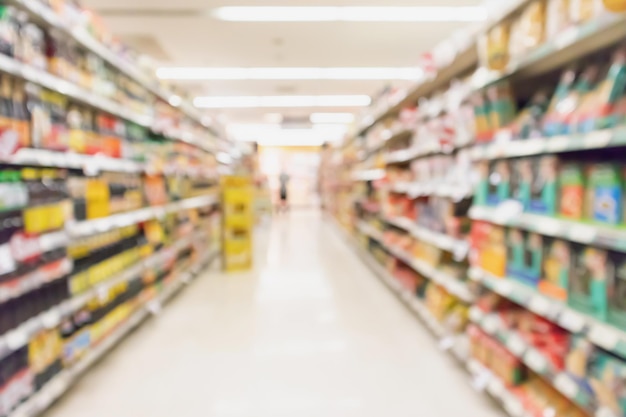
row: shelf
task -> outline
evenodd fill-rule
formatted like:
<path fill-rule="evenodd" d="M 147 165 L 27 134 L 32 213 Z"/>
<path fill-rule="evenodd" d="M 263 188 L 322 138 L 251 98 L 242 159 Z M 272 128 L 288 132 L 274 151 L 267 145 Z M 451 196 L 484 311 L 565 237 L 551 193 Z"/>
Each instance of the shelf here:
<path fill-rule="evenodd" d="M 99 56 L 111 65 L 137 82 L 164 101 L 168 103 L 173 94 L 160 87 L 158 79 L 150 77 L 139 70 L 136 64 L 130 62 L 119 56 L 91 36 L 84 27 L 72 27 L 53 11 L 37 0 L 9 0 L 9 3 L 15 5 L 29 14 L 31 18 L 52 28 L 60 31 L 64 33 L 69 37 L 74 39 L 79 45 Z M 205 125 L 199 112 L 192 106 L 188 103 L 182 103 L 179 108 L 189 117 L 199 123 Z M 209 129 L 217 136 L 220 134 L 213 128 L 206 126 Z"/>
<path fill-rule="evenodd" d="M 88 155 L 76 153 L 33 148 L 21 148 L 11 155 L 0 156 L 0 163 L 21 166 L 29 166 L 63 168 L 82 170 L 92 176 L 96 173 L 101 172 L 146 173 L 154 174 L 155 170 L 147 164 L 121 158 L 114 158 L 101 155 Z M 213 170 L 196 166 L 186 166 L 174 164 L 169 164 L 164 167 L 162 171 L 165 176 L 178 175 L 185 175 L 195 178 L 212 178 L 216 176 Z"/>
<path fill-rule="evenodd" d="M 370 225 L 362 221 L 358 223 L 357 227 L 360 232 L 377 241 L 382 244 L 383 244 L 383 233 Z"/>
<path fill-rule="evenodd" d="M 595 415 L 596 411 L 593 397 L 585 391 L 572 379 L 564 372 L 558 371 L 550 364 L 548 359 L 536 349 L 530 345 L 515 331 L 508 330 L 498 315 L 485 313 L 477 307 L 472 307 L 470 314 L 470 319 L 475 323 L 484 331 L 498 340 L 505 345 L 510 352 L 532 370 L 549 382 L 556 389 L 580 407 L 591 415 Z"/>
<path fill-rule="evenodd" d="M 435 182 L 402 182 L 391 185 L 390 190 L 396 193 L 402 194 L 406 194 L 413 198 L 432 196 L 437 196 L 456 200 L 460 200 L 471 197 L 474 194 L 472 186 L 468 184 L 454 184 L 443 181 L 439 181 Z"/>
<path fill-rule="evenodd" d="M 475 160 L 491 160 L 498 159 L 561 153 L 574 151 L 609 148 L 626 146 L 626 126 L 621 126 L 616 128 L 597 131 L 586 133 L 558 136 L 554 137 L 512 141 L 507 140 L 481 145 L 476 145 L 471 151 L 471 157 Z"/>
<path fill-rule="evenodd" d="M 0 157 L 0 162 L 8 164 L 24 166 L 34 166 L 64 168 L 87 170 L 91 172 L 105 171 L 135 173 L 145 172 L 146 168 L 138 162 L 98 155 L 85 155 L 69 152 L 62 152 L 43 149 L 27 148 L 20 148 L 14 155 Z"/>
<path fill-rule="evenodd" d="M 110 289 L 122 283 L 127 282 L 139 276 L 148 269 L 153 268 L 172 259 L 178 251 L 192 244 L 194 236 L 177 241 L 173 246 L 165 248 L 147 258 L 128 268 L 119 274 L 97 285 L 83 293 L 69 299 L 41 314 L 27 321 L 18 327 L 0 336 L 0 360 L 10 353 L 24 346 L 41 330 L 58 326 L 62 318 L 72 314 L 84 307 L 88 302 L 102 294 L 107 294 Z M 71 272 L 72 264 L 69 260 L 63 265 L 67 269 L 67 273 Z"/>
<path fill-rule="evenodd" d="M 475 79 L 474 88 L 480 89 L 504 79 L 518 80 L 549 73 L 581 59 L 593 52 L 601 50 L 618 42 L 626 37 L 626 14 L 610 14 L 606 13 L 595 20 L 566 30 L 544 44 L 526 54 L 521 61 L 512 64 L 506 72 L 492 74 L 485 72 L 483 76 Z"/>
<path fill-rule="evenodd" d="M 498 207 L 487 207 L 475 206 L 470 209 L 470 217 L 474 220 L 490 222 L 498 225 L 522 229 L 543 235 L 567 240 L 584 244 L 593 245 L 620 251 L 626 251 L 626 229 L 602 225 L 590 224 L 527 213 L 521 213 L 505 204 Z"/>
<path fill-rule="evenodd" d="M 57 327 L 60 323 L 62 318 L 67 315 L 67 311 L 65 305 L 56 306 L 30 319 L 18 327 L 9 331 L 0 337 L 0 359 L 4 358 L 11 353 L 27 345 L 32 338 L 42 330 Z"/>
<path fill-rule="evenodd" d="M 451 294 L 466 302 L 470 303 L 474 301 L 475 297 L 467 285 L 467 284 L 450 275 L 438 270 L 422 261 L 415 259 L 409 254 L 400 249 L 386 245 L 383 239 L 382 233 L 365 223 L 361 222 L 356 227 L 364 234 L 376 240 L 391 254 L 395 257 L 400 260 L 425 277 L 446 289 Z"/>
<path fill-rule="evenodd" d="M 412 136 L 414 133 L 414 129 L 400 128 L 399 129 L 386 131 L 386 137 L 379 143 L 373 147 L 369 149 L 365 149 L 366 156 L 363 160 L 368 159 L 372 155 L 380 151 L 385 148 L 388 144 L 400 139 L 406 138 Z"/>
<path fill-rule="evenodd" d="M 462 335 L 452 335 L 436 320 L 428 310 L 422 301 L 419 300 L 416 295 L 412 293 L 402 286 L 399 281 L 393 278 L 390 273 L 371 256 L 365 251 L 352 243 L 352 239 L 350 239 L 351 246 L 356 250 L 359 256 L 389 288 L 414 313 L 423 321 L 431 332 L 440 339 L 440 343 L 456 358 L 463 363 L 467 358 L 467 354 L 464 350 Z"/>
<path fill-rule="evenodd" d="M 183 210 L 197 208 L 219 203 L 218 196 L 209 195 L 187 199 L 161 206 L 149 207 L 129 212 L 117 214 L 108 217 L 97 219 L 71 223 L 67 225 L 67 229 L 70 236 L 74 238 L 88 236 L 97 233 L 101 233 L 115 229 L 133 225 L 153 219 L 159 219 L 164 217 L 168 214 L 177 212 Z"/>
<path fill-rule="evenodd" d="M 217 252 L 213 251 L 187 271 L 183 272 L 177 280 L 170 284 L 158 295 L 156 299 L 145 303 L 128 319 L 114 330 L 105 340 L 94 347 L 76 364 L 70 368 L 64 370 L 56 376 L 15 411 L 8 417 L 34 417 L 39 415 L 47 409 L 76 383 L 81 375 L 104 356 L 133 330 L 154 312 L 155 303 L 160 306 L 166 302 L 191 280 L 192 276 L 196 274 L 206 265 L 211 263 L 217 256 Z"/>
<path fill-rule="evenodd" d="M 478 268 L 471 268 L 468 275 L 472 280 L 482 283 L 485 287 L 527 309 L 555 323 L 573 333 L 584 336 L 594 344 L 620 356 L 626 357 L 626 332 L 572 309 L 564 303 L 546 296 L 538 292 L 533 288 L 509 278 L 498 278 Z"/>
<path fill-rule="evenodd" d="M 469 251 L 469 243 L 463 240 L 454 238 L 445 234 L 433 232 L 416 224 L 411 220 L 407 218 L 386 218 L 385 221 L 394 226 L 405 230 L 418 240 L 422 241 L 454 254 L 456 259 L 460 261 L 466 258 Z"/>
<path fill-rule="evenodd" d="M 73 262 L 68 258 L 63 258 L 41 266 L 27 275 L 12 281 L 8 281 L 0 283 L 0 304 L 12 299 L 17 298 L 46 284 L 57 280 L 71 273 L 73 269 Z M 41 251 L 42 254 L 50 251 Z"/>
<path fill-rule="evenodd" d="M 392 105 L 361 129 L 363 131 L 367 130 L 373 125 L 387 117 L 398 114 L 404 108 L 416 104 L 420 98 L 425 97 L 446 86 L 454 79 L 469 71 L 474 67 L 478 65 L 478 53 L 476 45 L 473 41 L 465 50 L 459 52 L 451 63 L 447 66 L 438 70 L 435 76 L 420 83 L 412 88 L 403 99 L 399 100 L 396 104 Z"/>
<path fill-rule="evenodd" d="M 142 115 L 124 107 L 111 100 L 89 91 L 49 73 L 0 54 L 0 71 L 5 72 L 12 75 L 34 83 L 88 105 L 137 124 L 148 128 L 152 125 L 153 115 Z"/>
<path fill-rule="evenodd" d="M 479 391 L 484 391 L 495 400 L 505 410 L 509 417 L 534 417 L 526 411 L 520 399 L 506 387 L 505 383 L 488 369 L 475 359 L 469 359 L 467 362 L 467 370 L 474 377 L 473 385 Z"/>

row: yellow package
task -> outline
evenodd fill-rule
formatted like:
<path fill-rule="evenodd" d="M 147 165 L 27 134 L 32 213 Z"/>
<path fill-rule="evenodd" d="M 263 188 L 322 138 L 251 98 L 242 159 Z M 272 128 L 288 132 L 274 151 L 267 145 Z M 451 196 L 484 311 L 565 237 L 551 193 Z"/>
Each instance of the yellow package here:
<path fill-rule="evenodd" d="M 544 0 L 535 0 L 526 7 L 523 12 L 520 19 L 520 23 L 521 41 L 523 46 L 524 52 L 529 51 L 544 43 L 545 39 L 546 13 L 546 4 Z"/>
<path fill-rule="evenodd" d="M 572 21 L 570 13 L 570 0 L 549 0 L 547 4 L 546 13 L 546 38 L 550 39 L 567 29 L 570 25 Z"/>
<path fill-rule="evenodd" d="M 570 5 L 570 13 L 572 20 L 575 24 L 580 24 L 592 20 L 596 18 L 604 11 L 604 7 L 603 0 L 571 0 Z"/>
<path fill-rule="evenodd" d="M 607 10 L 612 12 L 619 13 L 626 12 L 626 0 L 603 0 L 603 4 L 606 9 Z"/>
<path fill-rule="evenodd" d="M 488 68 L 497 71 L 502 71 L 506 69 L 509 63 L 510 58 L 509 45 L 511 25 L 509 21 L 503 21 L 488 32 L 487 39 L 487 52 Z"/>

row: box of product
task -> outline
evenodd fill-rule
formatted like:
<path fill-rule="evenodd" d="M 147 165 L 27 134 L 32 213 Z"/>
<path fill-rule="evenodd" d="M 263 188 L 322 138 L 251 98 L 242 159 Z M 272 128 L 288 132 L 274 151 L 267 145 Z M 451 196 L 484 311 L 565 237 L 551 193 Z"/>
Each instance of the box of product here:
<path fill-rule="evenodd" d="M 626 254 L 619 252 L 610 252 L 607 268 L 609 272 L 607 286 L 608 314 L 607 318 L 609 322 L 620 328 L 626 328 Z"/>
<path fill-rule="evenodd" d="M 544 246 L 543 265 L 539 290 L 543 293 L 558 300 L 565 301 L 567 298 L 567 289 L 569 274 L 569 269 L 571 264 L 569 242 L 557 239 L 552 239 L 544 237 Z"/>
<path fill-rule="evenodd" d="M 611 271 L 609 267 L 609 260 L 607 251 L 575 243 L 571 243 L 570 248 L 570 257 L 571 261 L 570 272 L 568 282 L 568 304 L 578 310 L 602 320 L 606 320 L 608 312 L 607 293 L 607 287 Z"/>
<path fill-rule="evenodd" d="M 586 207 L 586 200 L 585 196 L 586 190 L 586 175 L 585 168 L 582 163 L 572 162 L 564 165 L 560 168 L 559 175 L 559 215 L 566 218 L 574 220 L 581 220 L 587 216 L 588 211 Z"/>
<path fill-rule="evenodd" d="M 541 268 L 543 260 L 543 240 L 542 236 L 534 233 L 530 233 L 515 229 L 510 229 L 507 238 L 507 247 L 508 251 L 507 262 L 507 275 L 528 285 L 533 286 L 537 286 L 541 276 Z"/>
<path fill-rule="evenodd" d="M 622 180 L 620 171 L 616 165 L 602 163 L 591 166 L 588 179 L 589 197 L 592 199 L 589 205 L 591 210 L 591 219 L 598 222 L 614 225 L 622 224 L 623 218 L 623 207 L 624 193 Z"/>

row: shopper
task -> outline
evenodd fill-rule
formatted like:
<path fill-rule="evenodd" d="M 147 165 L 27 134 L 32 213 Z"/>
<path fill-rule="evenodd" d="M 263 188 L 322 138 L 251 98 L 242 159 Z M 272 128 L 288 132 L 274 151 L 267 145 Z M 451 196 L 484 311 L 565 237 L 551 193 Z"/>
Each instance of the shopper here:
<path fill-rule="evenodd" d="M 288 204 L 288 185 L 290 178 L 288 174 L 283 171 L 279 177 L 280 185 L 279 192 L 280 196 L 280 200 L 278 208 L 278 211 L 287 211 L 289 207 Z"/>

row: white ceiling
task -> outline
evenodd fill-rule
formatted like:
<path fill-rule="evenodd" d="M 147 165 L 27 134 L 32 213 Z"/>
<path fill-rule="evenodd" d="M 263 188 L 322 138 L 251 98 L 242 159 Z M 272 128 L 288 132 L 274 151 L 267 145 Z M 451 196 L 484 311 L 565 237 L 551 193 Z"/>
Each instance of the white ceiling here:
<path fill-rule="evenodd" d="M 464 23 L 398 23 L 327 22 L 269 23 L 227 22 L 214 19 L 207 14 L 211 9 L 223 6 L 468 6 L 480 4 L 481 0 L 275 0 L 265 2 L 249 0 L 84 0 L 85 5 L 101 13 L 107 25 L 113 33 L 123 39 L 131 40 L 134 46 L 154 55 L 166 66 L 261 67 L 404 67 L 416 65 L 420 55 L 448 36 Z M 373 95 L 390 82 L 380 81 L 209 81 L 182 84 L 198 95 L 368 94 Z M 263 114 L 275 111 L 266 109 L 258 110 L 228 109 L 221 113 L 230 121 L 260 121 Z M 314 109 L 293 109 L 286 113 L 299 115 L 309 113 Z M 330 111 L 334 109 L 315 109 L 315 111 Z"/>

